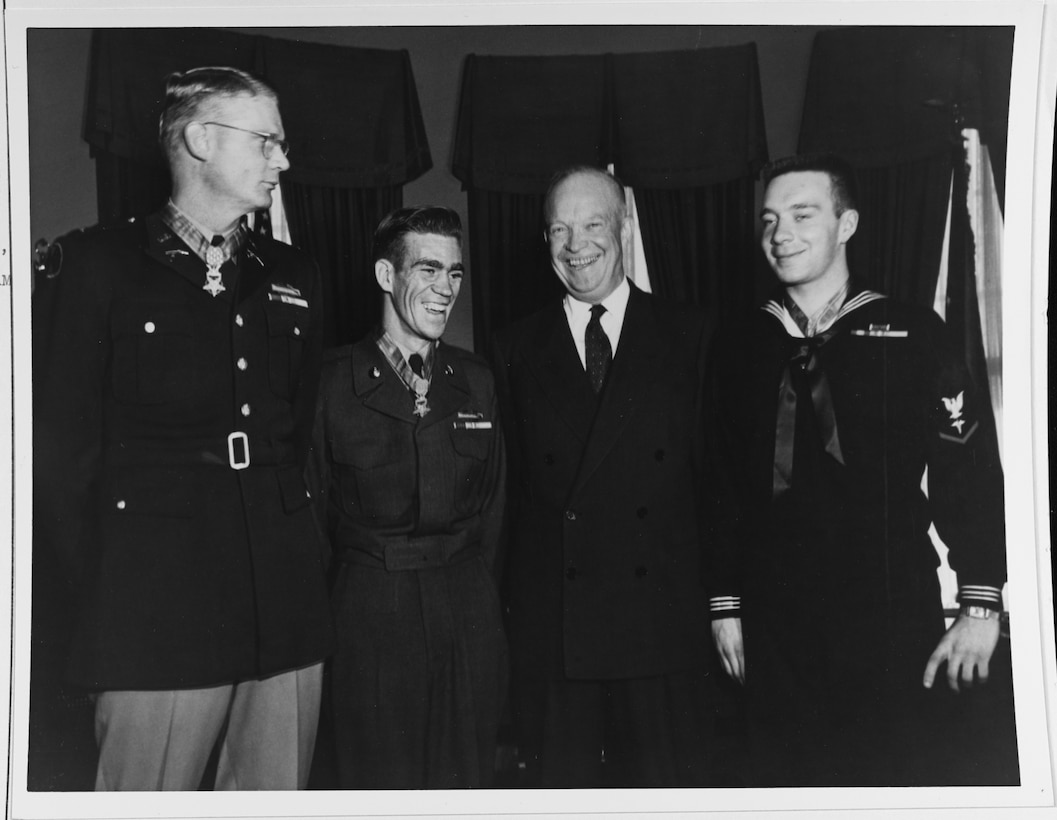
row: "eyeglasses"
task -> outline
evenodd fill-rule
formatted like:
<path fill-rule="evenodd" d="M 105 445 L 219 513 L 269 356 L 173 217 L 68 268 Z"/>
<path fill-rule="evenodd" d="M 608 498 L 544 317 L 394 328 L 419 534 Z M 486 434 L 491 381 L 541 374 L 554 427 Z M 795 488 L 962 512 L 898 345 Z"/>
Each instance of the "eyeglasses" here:
<path fill-rule="evenodd" d="M 285 157 L 289 152 L 289 143 L 285 140 L 279 138 L 277 134 L 256 131 L 218 122 L 211 121 L 209 122 L 204 122 L 203 125 L 213 125 L 254 135 L 262 140 L 262 152 L 265 158 L 270 158 L 276 148 L 280 150 Z"/>

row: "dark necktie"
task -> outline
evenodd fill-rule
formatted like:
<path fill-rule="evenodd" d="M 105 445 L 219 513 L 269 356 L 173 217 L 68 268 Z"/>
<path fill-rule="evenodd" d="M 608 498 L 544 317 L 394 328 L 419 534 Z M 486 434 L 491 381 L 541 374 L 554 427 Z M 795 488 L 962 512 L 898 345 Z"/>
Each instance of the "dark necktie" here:
<path fill-rule="evenodd" d="M 424 417 L 429 410 L 427 397 L 429 388 L 429 382 L 424 376 L 424 361 L 420 354 L 414 353 L 408 359 L 408 364 L 413 372 L 411 379 L 411 387 L 415 395 L 415 414 L 420 417 Z"/>
<path fill-rule="evenodd" d="M 818 349 L 834 335 L 834 331 L 830 331 L 805 339 L 797 347 L 783 371 L 779 391 L 776 425 L 772 497 L 776 498 L 791 487 L 792 481 L 796 419 L 798 397 L 793 378 L 793 370 L 802 370 L 806 375 L 812 405 L 825 451 L 839 463 L 844 464 L 828 380 L 819 360 Z"/>
<path fill-rule="evenodd" d="M 600 303 L 590 307 L 591 318 L 587 326 L 585 334 L 585 348 L 586 368 L 592 389 L 596 394 L 600 393 L 605 380 L 607 371 L 612 359 L 612 350 L 609 339 L 600 323 L 601 314 L 606 310 Z"/>

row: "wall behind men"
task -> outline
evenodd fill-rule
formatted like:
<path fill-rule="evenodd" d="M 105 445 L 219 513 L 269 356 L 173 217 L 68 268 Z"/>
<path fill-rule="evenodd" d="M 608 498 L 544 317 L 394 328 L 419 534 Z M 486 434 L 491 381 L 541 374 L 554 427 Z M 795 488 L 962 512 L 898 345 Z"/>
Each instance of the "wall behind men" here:
<path fill-rule="evenodd" d="M 434 166 L 429 172 L 405 186 L 405 204 L 441 204 L 454 208 L 468 224 L 466 197 L 451 169 L 462 67 L 466 55 L 556 55 L 647 52 L 717 47 L 756 42 L 769 150 L 772 159 L 795 152 L 812 40 L 819 26 L 511 26 L 259 28 L 237 29 L 243 33 L 364 48 L 409 50 Z M 81 136 L 86 94 L 91 31 L 83 29 L 37 29 L 29 36 L 30 212 L 32 239 L 53 239 L 68 231 L 97 221 L 94 163 Z M 470 269 L 445 336 L 452 344 L 473 347 L 471 308 L 473 273 Z M 687 88 L 686 106 L 694 105 L 693 88 Z M 467 232 L 464 244 L 474 240 Z"/>

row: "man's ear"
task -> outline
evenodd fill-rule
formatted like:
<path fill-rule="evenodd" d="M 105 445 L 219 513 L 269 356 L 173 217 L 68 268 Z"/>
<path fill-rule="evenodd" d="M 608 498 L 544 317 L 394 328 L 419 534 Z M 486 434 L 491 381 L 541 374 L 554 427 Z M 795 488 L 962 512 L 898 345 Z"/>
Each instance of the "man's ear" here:
<path fill-rule="evenodd" d="M 393 279 L 395 275 L 395 270 L 391 262 L 386 259 L 380 259 L 375 262 L 375 269 L 376 279 L 382 291 L 389 293 L 393 293 Z"/>
<path fill-rule="evenodd" d="M 182 132 L 182 139 L 188 152 L 197 159 L 204 160 L 208 157 L 211 147 L 210 138 L 206 128 L 201 122 L 193 121 L 185 126 Z"/>
<path fill-rule="evenodd" d="M 857 229 L 859 215 L 857 210 L 853 209 L 848 209 L 843 212 L 839 218 L 839 224 L 838 241 L 842 244 L 846 243 L 853 236 Z"/>

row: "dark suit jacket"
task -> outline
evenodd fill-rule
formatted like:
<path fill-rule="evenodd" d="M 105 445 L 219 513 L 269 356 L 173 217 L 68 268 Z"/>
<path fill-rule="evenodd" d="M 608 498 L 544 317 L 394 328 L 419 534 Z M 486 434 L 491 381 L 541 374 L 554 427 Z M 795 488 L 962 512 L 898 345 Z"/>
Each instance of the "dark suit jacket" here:
<path fill-rule="evenodd" d="M 608 679 L 646 676 L 706 666 L 710 658 L 709 615 L 702 579 L 702 403 L 707 337 L 704 313 L 691 306 L 666 302 L 632 288 L 619 344 L 600 400 L 591 391 L 560 302 L 511 327 L 497 338 L 495 370 L 510 459 L 511 528 L 506 582 L 514 663 L 573 678 Z"/>
<path fill-rule="evenodd" d="M 233 261 L 223 267 L 228 290 L 214 298 L 202 289 L 206 267 L 156 216 L 109 229 L 99 229 L 64 240 L 64 267 L 37 305 L 35 335 L 41 343 L 35 363 L 35 534 L 64 559 L 86 600 L 77 625 L 70 667 L 73 682 L 95 689 L 168 689 L 212 685 L 268 675 L 319 661 L 329 652 L 333 638 L 322 567 L 323 544 L 309 505 L 303 471 L 309 446 L 321 357 L 320 283 L 315 264 L 295 249 L 271 240 L 253 238 L 243 252 L 236 286 Z M 227 437 L 236 430 L 246 434 L 251 464 L 245 469 L 232 469 Z"/>

